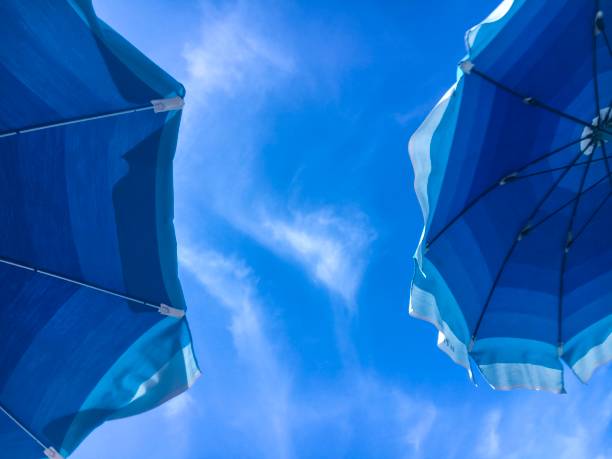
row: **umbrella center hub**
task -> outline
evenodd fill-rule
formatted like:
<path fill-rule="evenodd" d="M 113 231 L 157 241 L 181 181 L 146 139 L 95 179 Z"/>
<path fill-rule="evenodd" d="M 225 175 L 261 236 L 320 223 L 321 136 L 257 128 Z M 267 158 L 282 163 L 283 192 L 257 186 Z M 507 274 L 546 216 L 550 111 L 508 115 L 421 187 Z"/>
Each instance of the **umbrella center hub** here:
<path fill-rule="evenodd" d="M 592 126 L 584 128 L 582 135 L 583 139 L 580 145 L 582 151 L 586 156 L 591 155 L 597 146 L 605 142 L 606 143 L 612 140 L 612 111 L 610 107 L 607 107 L 600 110 L 599 116 L 595 117 L 592 122 Z"/>

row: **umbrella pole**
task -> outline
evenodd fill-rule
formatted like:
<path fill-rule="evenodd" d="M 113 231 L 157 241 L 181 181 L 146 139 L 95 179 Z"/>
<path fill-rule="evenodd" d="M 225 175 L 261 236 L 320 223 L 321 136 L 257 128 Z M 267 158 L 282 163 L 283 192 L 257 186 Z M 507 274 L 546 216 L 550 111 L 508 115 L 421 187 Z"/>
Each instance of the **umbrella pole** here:
<path fill-rule="evenodd" d="M 1 404 L 0 405 L 0 411 L 6 415 L 15 425 L 25 433 L 41 447 L 46 457 L 50 459 L 64 459 L 62 455 L 55 450 L 55 448 L 51 446 L 47 446 L 31 431 L 26 427 Z"/>

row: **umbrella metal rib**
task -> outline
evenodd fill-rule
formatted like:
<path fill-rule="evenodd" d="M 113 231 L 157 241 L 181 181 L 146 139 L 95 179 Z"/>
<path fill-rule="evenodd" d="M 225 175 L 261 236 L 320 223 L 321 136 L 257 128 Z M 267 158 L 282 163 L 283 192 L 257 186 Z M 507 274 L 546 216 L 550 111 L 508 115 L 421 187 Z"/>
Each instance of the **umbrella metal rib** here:
<path fill-rule="evenodd" d="M 582 196 L 592 190 L 610 177 L 607 175 L 599 179 L 591 185 L 560 206 L 550 213 L 543 217 L 535 223 L 530 225 L 526 227 L 521 231 L 521 235 L 525 235 L 529 233 L 536 228 L 547 221 L 552 217 L 573 203 Z"/>
<path fill-rule="evenodd" d="M 567 258 L 572 237 L 572 232 L 575 219 L 581 196 L 584 188 L 584 184 L 589 171 L 590 162 L 585 169 L 582 175 L 579 187 L 568 224 L 566 240 L 566 244 L 562 253 L 562 258 L 559 279 L 558 310 L 557 320 L 558 330 L 557 342 L 560 355 L 562 352 L 563 341 L 562 332 L 563 302 L 564 292 L 564 278 L 567 265 Z M 589 160 L 592 160 L 593 155 L 590 155 Z"/>
<path fill-rule="evenodd" d="M 605 165 L 608 176 L 610 179 L 610 184 L 612 187 L 612 172 L 611 172 L 608 160 L 610 158 L 607 153 L 606 147 L 604 142 L 603 141 L 600 145 L 605 159 L 606 159 L 604 163 Z"/>
<path fill-rule="evenodd" d="M 40 446 L 45 450 L 48 448 L 37 436 L 26 427 L 1 404 L 0 405 L 0 411 L 4 414 L 16 425 L 32 439 Z"/>
<path fill-rule="evenodd" d="M 503 272 L 518 243 L 522 238 L 521 236 L 533 218 L 539 211 L 541 207 L 567 174 L 571 168 L 567 167 L 548 189 L 527 218 L 522 228 L 514 239 L 512 244 L 505 256 L 490 288 L 485 302 L 482 308 L 474 329 L 471 335 L 470 350 L 474 344 L 483 319 L 490 304 L 491 299 Z M 574 158 L 570 164 L 575 164 L 583 153 L 581 150 Z"/>
<path fill-rule="evenodd" d="M 580 203 L 580 199 L 593 157 L 593 153 L 589 157 L 589 161 L 582 175 L 579 187 L 570 217 L 568 221 L 566 244 L 563 250 L 559 278 L 558 308 L 557 321 L 558 330 L 557 341 L 560 356 L 562 354 L 563 346 L 563 311 L 564 289 L 565 285 L 564 280 L 565 274 L 567 267 L 567 260 L 569 251 L 573 238 L 572 232 L 578 207 Z M 603 18 L 603 14 L 600 10 L 599 0 L 595 0 L 595 9 L 594 22 L 592 36 L 592 61 L 593 81 L 597 123 L 597 127 L 601 129 L 601 124 L 607 127 L 608 116 L 610 108 L 606 114 L 605 120 L 601 120 L 601 113 L 599 95 L 598 66 L 597 63 L 597 36 L 600 31 L 604 29 Z M 595 148 L 599 142 L 602 146 L 602 153 L 607 166 L 607 154 L 605 150 L 604 141 L 597 140 Z"/>
<path fill-rule="evenodd" d="M 605 205 L 609 199 L 612 195 L 612 190 L 607 193 L 607 194 L 596 208 L 591 214 L 585 221 L 585 222 L 582 226 L 576 233 L 573 237 L 569 244 L 570 247 L 575 244 L 576 241 L 597 215 Z"/>
<path fill-rule="evenodd" d="M 16 129 L 0 131 L 0 138 L 42 130 L 57 127 L 106 118 L 128 114 L 148 110 L 154 110 L 154 106 L 150 103 L 149 104 L 133 108 L 107 112 L 84 116 L 65 119 L 64 120 L 47 123 L 38 124 Z"/>
<path fill-rule="evenodd" d="M 63 275 L 35 267 L 4 257 L 0 257 L 0 263 L 20 269 L 26 270 L 96 291 L 134 303 L 154 309 L 164 315 L 179 318 L 184 317 L 184 311 L 164 304 L 157 304 L 89 283 L 77 280 Z M 150 110 L 157 111 L 154 101 L 149 104 L 133 108 L 102 113 L 66 119 L 59 121 L 28 126 L 11 130 L 0 131 L 0 138 L 2 138 L 58 127 L 128 114 Z M 44 444 L 37 436 L 13 415 L 0 403 L 0 411 L 20 429 L 39 445 L 47 457 L 55 458 L 63 457 L 53 448 Z"/>
<path fill-rule="evenodd" d="M 589 134 L 577 140 L 570 142 L 543 155 L 529 162 L 514 172 L 506 175 L 485 189 L 471 201 L 440 230 L 426 242 L 426 249 L 446 231 L 451 226 L 469 210 L 481 199 L 499 186 L 521 178 L 526 178 L 571 167 L 587 164 L 590 160 L 584 162 L 523 175 L 518 175 L 530 166 L 585 140 L 593 138 L 594 134 Z M 535 99 L 523 96 L 514 90 L 491 78 L 477 69 L 471 64 L 467 73 L 474 73 L 481 76 L 486 80 L 500 87 L 505 91 L 510 93 L 524 100 L 534 101 Z M 609 48 L 609 43 L 603 27 L 603 17 L 598 16 L 599 9 L 597 6 L 596 17 L 596 25 L 594 29 L 593 37 L 596 38 L 598 31 L 602 33 Z M 609 158 L 605 149 L 605 145 L 602 141 L 601 144 L 604 153 L 603 158 L 595 161 L 604 161 L 610 182 L 612 186 L 612 177 L 609 164 Z M 596 102 L 596 106 L 599 107 L 599 89 L 598 80 L 594 78 L 595 84 Z M 606 125 L 612 114 L 612 102 L 608 106 L 608 113 L 603 124 Z M 591 129 L 595 126 L 576 117 L 575 121 L 582 125 L 586 125 Z M 594 66 L 594 75 L 597 75 L 596 66 L 595 47 L 594 50 L 593 58 Z M 599 127 L 599 131 L 608 133 L 608 131 Z M 590 142 L 586 149 L 590 148 L 593 142 Z M 596 114 L 599 116 L 599 109 Z"/>
<path fill-rule="evenodd" d="M 515 239 L 503 260 L 491 287 L 472 334 L 470 344 L 470 351 L 473 346 L 483 319 L 485 315 L 496 287 L 506 266 L 522 236 L 541 224 L 573 202 L 572 212 L 569 218 L 565 245 L 563 249 L 559 278 L 558 310 L 557 319 L 558 326 L 557 339 L 560 354 L 563 346 L 562 331 L 564 280 L 569 249 L 574 240 L 572 232 L 581 197 L 588 191 L 606 179 L 612 180 L 608 163 L 608 157 L 605 147 L 606 142 L 595 137 L 590 140 L 587 150 L 594 144 L 594 148 L 602 146 L 602 158 L 606 167 L 607 174 L 585 190 L 584 186 L 594 155 L 592 151 L 581 178 L 579 187 L 574 198 L 542 219 L 535 226 L 530 226 L 529 222 L 572 167 L 577 166 L 576 162 L 581 152 L 568 167 L 562 168 L 563 172 L 540 201 L 528 219 L 527 224 Z M 588 127 L 599 133 L 609 133 L 608 129 L 600 127 L 602 123 L 606 127 L 612 110 L 609 106 L 605 119 L 601 120 L 601 116 L 599 96 L 599 85 L 597 75 L 596 37 L 603 29 L 603 17 L 599 10 L 599 2 L 596 2 L 595 23 L 593 30 L 593 44 L 592 53 L 594 90 L 596 110 L 596 115 L 600 120 L 596 125 L 588 124 Z M 519 93 L 479 71 L 471 64 L 469 73 L 474 73 L 507 92 L 517 97 L 522 97 Z M 550 107 L 548 107 L 532 98 L 525 98 L 524 102 L 555 112 L 564 117 L 583 124 L 584 122 L 579 119 Z M 583 232 L 603 206 L 610 196 L 612 192 L 608 194 L 579 230 L 579 235 Z M 609 50 L 609 44 L 605 36 Z"/>
<path fill-rule="evenodd" d="M 0 263 L 29 271 L 60 280 L 116 297 L 144 306 L 155 309 L 159 312 L 164 315 L 180 318 L 184 316 L 184 311 L 164 304 L 157 304 L 153 302 L 129 296 L 113 290 L 75 279 L 56 273 L 31 266 L 25 264 L 15 260 L 0 256 Z M 152 101 L 148 104 L 128 109 L 119 110 L 72 118 L 62 120 L 48 123 L 44 123 L 11 130 L 0 131 L 0 138 L 33 132 L 58 127 L 101 119 L 149 110 L 158 111 L 154 103 L 160 101 Z"/>
<path fill-rule="evenodd" d="M 24 264 L 20 262 L 4 257 L 0 257 L 0 263 L 17 268 L 22 269 L 69 283 L 83 287 L 141 305 L 157 310 L 161 314 L 180 318 L 184 315 L 184 311 L 172 307 L 164 304 L 158 304 L 121 293 L 113 290 L 75 279 L 56 273 Z"/>
<path fill-rule="evenodd" d="M 529 167 L 567 149 L 568 148 L 578 144 L 587 139 L 592 139 L 592 133 L 586 136 L 570 142 L 542 155 L 522 166 L 513 173 L 507 174 L 502 177 L 484 190 L 474 198 L 446 224 L 432 237 L 427 242 L 425 247 L 427 249 L 447 230 L 455 223 L 476 204 L 483 198 L 498 187 L 510 182 L 520 177 L 517 175 Z M 571 163 L 569 166 L 563 166 L 566 167 L 572 167 Z"/>
<path fill-rule="evenodd" d="M 555 108 L 530 96 L 526 96 L 493 78 L 485 73 L 479 70 L 472 65 L 469 74 L 474 74 L 478 76 L 502 90 L 520 99 L 527 105 L 541 108 L 560 117 L 586 127 L 593 128 L 593 124 L 577 117 Z M 604 128 L 596 127 L 596 129 L 609 135 L 612 135 L 612 132 Z"/>
<path fill-rule="evenodd" d="M 609 159 L 606 148 L 605 141 L 600 141 L 602 142 L 599 142 L 602 149 L 603 154 L 606 159 L 605 164 L 606 170 L 610 179 L 610 184 L 612 188 L 612 174 L 609 163 L 608 159 Z M 603 123 L 607 125 L 610 120 L 612 116 L 612 102 L 607 106 L 608 110 Z"/>
<path fill-rule="evenodd" d="M 63 456 L 56 451 L 52 446 L 47 446 L 29 429 L 21 422 L 0 403 L 0 411 L 21 430 L 26 434 L 36 443 L 43 449 L 43 454 L 49 458 L 63 459 Z"/>
<path fill-rule="evenodd" d="M 568 166 L 566 165 L 538 171 L 527 174 L 525 174 L 514 176 L 514 175 L 507 178 L 507 182 L 523 179 L 554 172 L 562 170 L 568 168 L 575 168 L 581 166 L 588 165 L 593 162 L 593 163 L 597 162 L 606 161 L 609 159 L 607 156 L 603 156 L 600 158 L 594 159 L 575 163 L 575 164 Z"/>

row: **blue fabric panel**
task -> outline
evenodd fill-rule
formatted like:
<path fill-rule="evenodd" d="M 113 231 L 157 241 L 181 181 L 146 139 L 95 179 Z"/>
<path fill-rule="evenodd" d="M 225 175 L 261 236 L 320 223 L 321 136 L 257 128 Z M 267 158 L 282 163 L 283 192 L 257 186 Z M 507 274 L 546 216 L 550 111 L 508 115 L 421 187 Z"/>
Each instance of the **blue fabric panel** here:
<path fill-rule="evenodd" d="M 12 366 L 2 366 L 0 398 L 8 409 L 19 416 L 26 426 L 43 435 L 51 444 L 60 445 L 67 426 L 91 390 L 119 356 L 125 352 L 133 341 L 162 318 L 160 314 L 153 314 L 143 308 L 129 305 L 118 299 L 109 299 L 107 295 L 87 289 L 71 287 L 71 295 L 66 298 L 66 286 L 65 282 L 5 266 L 0 268 L 3 275 L 11 277 L 14 284 L 21 285 L 21 295 L 36 295 L 34 304 L 28 305 L 20 295 L 12 302 L 2 294 L 0 298 L 5 310 L 13 311 L 3 322 L 13 326 L 3 332 L 3 339 L 14 337 L 15 347 L 3 347 L 3 358 L 11 357 Z M 26 342 L 22 331 L 24 325 L 36 328 L 36 334 Z M 42 301 L 46 303 L 46 308 L 37 307 Z M 45 385 L 40 384 L 40 377 L 45 378 Z"/>
<path fill-rule="evenodd" d="M 7 450 L 9 452 L 17 452 L 18 455 L 12 457 L 37 458 L 42 457 L 40 446 L 30 438 L 7 417 L 3 414 L 0 418 L 0 441 L 2 448 Z"/>
<path fill-rule="evenodd" d="M 2 65 L 2 74 L 20 82 L 20 85 L 3 85 L 0 90 L 0 97 L 12 103 L 2 105 L 0 112 L 0 129 L 17 128 L 92 113 L 111 111 L 145 103 L 159 95 L 141 83 L 137 83 L 121 63 L 114 61 L 108 67 L 109 51 L 100 45 L 87 26 L 67 1 L 37 0 L 35 7 L 29 3 L 16 0 L 7 0 L 0 5 L 0 14 L 3 19 L 3 26 L 0 30 L 0 61 Z M 120 72 L 122 77 L 127 78 L 128 87 L 136 92 L 128 100 L 124 97 L 113 80 L 113 72 Z M 42 111 L 30 109 L 30 100 L 47 110 Z"/>
<path fill-rule="evenodd" d="M 442 324 L 460 323 L 441 302 L 453 297 L 471 334 L 489 344 L 478 347 L 477 364 L 488 365 L 485 375 L 516 387 L 530 384 L 516 380 L 522 377 L 538 379 L 537 386 L 562 391 L 558 377 L 559 365 L 542 364 L 551 354 L 537 356 L 541 349 L 549 350 L 576 337 L 582 342 L 571 341 L 575 362 L 589 347 L 600 346 L 589 362 L 601 362 L 608 349 L 603 349 L 601 323 L 612 313 L 608 286 L 612 276 L 612 247 L 609 234 L 612 223 L 612 199 L 607 199 L 612 183 L 607 177 L 612 161 L 605 160 L 601 147 L 588 157 L 577 143 L 529 166 L 533 161 L 589 133 L 581 123 L 524 101 L 523 97 L 531 97 L 589 124 L 598 116 L 593 71 L 596 62 L 600 109 L 606 108 L 612 100 L 612 62 L 602 36 L 592 38 L 597 3 L 591 0 L 527 1 L 506 2 L 504 14 L 467 32 L 468 56 L 477 71 L 460 76 L 447 110 L 429 137 L 423 133 L 432 131 L 431 121 L 426 121 L 411 143 L 411 156 L 418 167 L 416 183 L 427 185 L 427 200 L 420 199 L 426 213 L 424 242 L 417 251 L 418 271 L 413 283 L 436 297 L 434 304 Z M 470 348 L 463 329 L 451 328 L 451 332 Z M 612 3 L 601 2 L 605 19 L 612 17 Z M 510 174 L 533 175 L 503 182 Z M 427 276 L 437 279 L 433 291 L 428 288 Z M 565 256 L 566 242 L 579 234 Z M 517 347 L 511 352 L 501 352 L 503 346 Z M 493 84 L 477 72 L 499 83 Z M 573 161 L 579 165 L 566 169 Z M 583 375 L 591 371 L 581 368 Z"/>
<path fill-rule="evenodd" d="M 149 110 L 0 137 L 0 258 L 159 305 L 163 303 L 184 310 L 185 303 L 178 278 L 173 218 L 172 165 L 180 121 L 180 112 L 155 113 Z M 199 373 L 191 350 L 189 330 L 185 320 L 161 316 L 156 309 L 1 262 L 0 267 L 0 403 L 47 445 L 69 454 L 93 428 L 105 421 L 150 409 L 186 389 Z M 150 100 L 184 95 L 184 88 L 95 16 L 90 0 L 38 0 L 34 3 L 11 0 L 0 2 L 0 135 L 13 130 L 139 107 L 151 107 Z M 0 415 L 0 448 L 7 457 L 41 458 L 40 446 Z M 142 384 L 154 375 L 157 379 L 136 401 L 132 400 Z"/>
<path fill-rule="evenodd" d="M 158 147 L 167 116 L 146 111 L 137 113 L 38 131 L 0 139 L 4 154 L 0 158 L 0 173 L 3 179 L 0 185 L 0 206 L 8 211 L 0 214 L 0 222 L 5 230 L 0 235 L 1 255 L 28 265 L 48 270 L 156 303 L 172 304 L 165 289 L 158 257 L 156 183 L 158 164 Z M 178 124 L 176 120 L 167 127 L 176 135 Z"/>

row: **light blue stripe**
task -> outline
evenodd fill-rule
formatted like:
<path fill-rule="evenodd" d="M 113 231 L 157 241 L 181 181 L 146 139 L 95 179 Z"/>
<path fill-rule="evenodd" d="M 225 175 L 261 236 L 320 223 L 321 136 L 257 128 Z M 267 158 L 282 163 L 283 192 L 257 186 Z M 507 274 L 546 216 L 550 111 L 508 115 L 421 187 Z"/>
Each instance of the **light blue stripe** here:
<path fill-rule="evenodd" d="M 105 421 L 137 414 L 155 407 L 172 397 L 177 395 L 187 389 L 200 374 L 194 360 L 186 357 L 193 356 L 190 333 L 185 319 L 166 318 L 147 331 L 122 355 L 99 382 L 83 404 L 74 419 L 62 443 L 60 452 L 65 455 L 71 453 L 90 432 Z M 148 384 L 144 392 L 142 388 L 144 382 Z"/>

